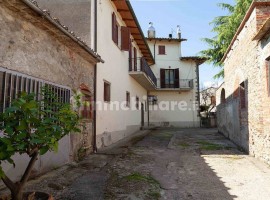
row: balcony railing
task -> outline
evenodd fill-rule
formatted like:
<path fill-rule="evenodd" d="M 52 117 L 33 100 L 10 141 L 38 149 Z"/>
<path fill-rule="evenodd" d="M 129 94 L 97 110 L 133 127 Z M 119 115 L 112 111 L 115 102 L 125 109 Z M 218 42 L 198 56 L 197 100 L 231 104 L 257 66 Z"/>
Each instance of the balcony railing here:
<path fill-rule="evenodd" d="M 129 71 L 132 72 L 144 72 L 147 77 L 149 77 L 156 87 L 157 85 L 157 79 L 153 72 L 149 66 L 147 62 L 144 57 L 140 57 L 140 58 L 133 59 L 135 58 L 133 58 L 129 60 Z"/>
<path fill-rule="evenodd" d="M 171 81 L 171 85 L 169 82 L 169 84 L 165 83 L 168 81 L 164 81 L 165 84 L 162 87 L 161 85 L 161 81 L 159 77 L 157 87 L 159 89 L 178 89 L 189 90 L 193 89 L 193 79 L 173 79 L 175 80 Z"/>

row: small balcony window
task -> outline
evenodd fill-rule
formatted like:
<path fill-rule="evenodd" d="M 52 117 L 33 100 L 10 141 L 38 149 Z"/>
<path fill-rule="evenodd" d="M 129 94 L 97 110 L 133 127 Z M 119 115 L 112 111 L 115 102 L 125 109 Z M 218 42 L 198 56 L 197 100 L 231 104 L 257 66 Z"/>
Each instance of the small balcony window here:
<path fill-rule="evenodd" d="M 138 111 L 139 109 L 139 97 L 136 96 L 136 107 Z"/>
<path fill-rule="evenodd" d="M 161 69 L 160 73 L 161 79 L 161 88 L 179 88 L 180 84 L 179 86 L 179 69 Z"/>
<path fill-rule="evenodd" d="M 129 107 L 130 107 L 130 92 L 126 92 L 126 106 Z"/>
<path fill-rule="evenodd" d="M 110 102 L 111 98 L 111 84 L 108 82 L 104 81 L 104 101 L 106 102 Z"/>
<path fill-rule="evenodd" d="M 159 54 L 160 55 L 165 55 L 166 53 L 165 46 L 163 45 L 159 45 L 158 48 L 159 52 L 158 50 Z"/>

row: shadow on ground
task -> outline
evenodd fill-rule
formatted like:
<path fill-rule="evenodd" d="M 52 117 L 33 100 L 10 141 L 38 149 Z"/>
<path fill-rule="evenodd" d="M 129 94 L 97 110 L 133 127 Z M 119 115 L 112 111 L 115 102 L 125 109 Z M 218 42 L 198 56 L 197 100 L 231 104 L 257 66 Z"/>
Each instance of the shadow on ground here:
<path fill-rule="evenodd" d="M 120 156 L 110 169 L 110 173 L 114 175 L 107 181 L 106 194 L 106 199 L 198 199 L 233 199 L 236 197 L 229 194 L 228 190 L 231 189 L 226 187 L 217 175 L 206 162 L 203 156 L 211 154 L 216 155 L 225 155 L 232 159 L 236 159 L 235 155 L 242 155 L 235 145 L 216 132 L 216 130 L 204 129 L 159 129 L 154 131 L 131 147 L 128 147 L 128 152 L 124 155 Z M 156 180 L 154 183 L 149 183 L 146 177 Z"/>
<path fill-rule="evenodd" d="M 91 155 L 79 163 L 73 163 L 63 167 L 36 179 L 30 182 L 28 186 L 28 191 L 39 190 L 53 194 L 56 199 L 75 200 L 96 200 L 103 199 L 112 200 L 117 199 L 122 200 L 129 200 L 145 199 L 149 200 L 160 199 L 177 200 L 181 199 L 212 200 L 231 200 L 236 198 L 245 200 L 262 199 L 268 199 L 270 192 L 267 187 L 270 183 L 270 169 L 253 158 L 246 155 L 231 142 L 221 135 L 214 129 L 158 129 L 149 132 L 145 131 L 110 147 L 100 150 L 98 154 Z"/>

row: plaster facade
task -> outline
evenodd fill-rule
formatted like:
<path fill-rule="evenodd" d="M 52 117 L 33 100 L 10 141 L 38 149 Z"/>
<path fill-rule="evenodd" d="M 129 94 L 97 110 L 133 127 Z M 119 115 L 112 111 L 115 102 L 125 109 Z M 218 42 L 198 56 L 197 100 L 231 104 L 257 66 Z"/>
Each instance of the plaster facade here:
<path fill-rule="evenodd" d="M 149 38 L 147 40 L 151 51 L 155 58 L 155 64 L 151 66 L 151 68 L 157 78 L 157 91 L 151 91 L 149 95 L 155 95 L 158 99 L 158 104 L 161 109 L 155 110 L 158 105 L 150 106 L 150 124 L 153 125 L 163 126 L 182 127 L 200 127 L 200 118 L 198 115 L 198 104 L 199 106 L 198 98 L 197 81 L 198 79 L 196 71 L 198 66 L 196 62 L 191 60 L 187 61 L 181 61 L 181 42 L 177 41 L 153 39 Z M 179 70 L 180 88 L 169 88 L 167 89 L 161 88 L 161 80 L 160 69 L 177 69 L 178 68 Z M 159 45 L 165 46 L 165 55 L 161 55 L 158 51 Z M 190 80 L 192 84 L 192 88 L 182 88 L 181 85 L 189 87 L 188 82 Z M 167 103 L 171 104 L 169 110 L 164 110 Z"/>
<path fill-rule="evenodd" d="M 96 140 L 97 148 L 107 146 L 135 132 L 140 130 L 142 117 L 141 108 L 141 102 L 145 107 L 146 103 L 147 91 L 135 80 L 129 75 L 129 52 L 121 50 L 120 45 L 115 44 L 112 38 L 112 13 L 115 13 L 118 26 L 127 26 L 111 0 L 102 0 L 97 2 L 97 36 L 96 40 L 97 44 L 97 50 L 101 56 L 105 63 L 97 64 L 97 70 L 96 101 L 97 105 L 96 116 Z M 88 0 L 70 0 L 66 1 L 60 0 L 51 0 L 47 1 L 41 0 L 37 0 L 43 8 L 49 10 L 53 13 L 62 21 L 66 22 L 67 25 L 75 28 L 79 36 L 85 38 L 87 44 L 94 46 L 94 28 L 92 28 L 94 23 L 94 1 Z M 104 102 L 104 82 L 110 84 L 110 102 Z M 142 57 L 142 54 L 134 39 L 132 43 L 132 49 L 134 46 L 137 50 L 137 56 L 138 58 Z M 130 92 L 131 103 L 131 107 L 126 107 L 126 93 Z M 140 102 L 140 109 L 132 108 L 132 104 L 134 108 L 136 96 L 138 97 Z M 144 119 L 147 119 L 147 113 L 144 111 Z M 79 8 L 80 12 L 76 9 L 73 8 Z M 92 14 L 88 13 L 91 9 Z M 133 39 L 132 34 L 130 39 Z M 61 8 L 66 8 L 65 10 Z"/>
<path fill-rule="evenodd" d="M 107 110 L 97 110 L 97 147 L 107 146 L 127 136 L 128 135 L 140 130 L 141 126 L 141 109 L 132 109 L 132 105 L 134 106 L 136 96 L 138 97 L 140 102 L 146 104 L 147 91 L 135 80 L 129 75 L 129 51 L 122 51 L 112 40 L 111 18 L 113 11 L 116 15 L 117 23 L 121 26 L 126 26 L 116 8 L 111 1 L 103 1 L 98 5 L 97 12 L 97 21 L 98 25 L 97 30 L 98 33 L 97 40 L 98 51 L 106 62 L 103 64 L 98 64 L 97 79 L 97 101 L 106 106 L 111 106 L 115 101 L 125 106 L 126 98 L 126 92 L 130 92 L 131 103 L 131 107 L 126 110 L 121 109 Z M 109 82 L 111 85 L 111 102 L 105 102 L 103 97 L 104 93 L 104 80 Z M 134 39 L 131 46 L 137 48 L 137 57 L 142 57 L 142 54 Z M 144 113 L 144 118 L 147 119 L 147 113 Z"/>

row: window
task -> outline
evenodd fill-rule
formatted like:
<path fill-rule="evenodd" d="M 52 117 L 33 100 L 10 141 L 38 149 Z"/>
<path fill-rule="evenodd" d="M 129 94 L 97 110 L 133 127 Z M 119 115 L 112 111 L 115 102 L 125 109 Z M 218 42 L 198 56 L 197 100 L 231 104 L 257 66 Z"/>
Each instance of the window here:
<path fill-rule="evenodd" d="M 134 71 L 137 71 L 137 50 L 134 46 L 133 50 L 134 58 Z"/>
<path fill-rule="evenodd" d="M 126 92 L 126 106 L 129 107 L 130 107 L 130 93 L 128 92 Z"/>
<path fill-rule="evenodd" d="M 130 30 L 129 28 L 124 26 L 120 26 L 117 22 L 115 13 L 113 13 L 112 16 L 112 39 L 116 45 L 124 51 L 129 51 L 131 43 L 130 38 Z"/>
<path fill-rule="evenodd" d="M 136 96 L 136 107 L 139 111 L 139 97 Z"/>
<path fill-rule="evenodd" d="M 209 97 L 212 99 L 210 99 L 211 101 L 211 105 L 216 105 L 216 97 L 214 96 Z"/>
<path fill-rule="evenodd" d="M 180 87 L 179 82 L 179 69 L 162 69 L 160 70 L 161 84 L 161 88 L 178 88 Z"/>
<path fill-rule="evenodd" d="M 46 86 L 50 88 L 54 93 L 56 96 L 58 101 L 62 103 L 69 103 L 70 101 L 71 90 L 69 88 L 55 84 L 42 80 L 32 77 L 16 72 L 2 68 L 0 68 L 0 112 L 3 112 L 6 108 L 10 106 L 13 99 L 17 98 L 20 93 L 22 92 L 33 93 L 37 94 L 35 99 L 39 100 L 39 96 L 38 94 L 42 92 L 41 91 L 42 87 Z"/>
<path fill-rule="evenodd" d="M 104 84 L 104 101 L 106 102 L 110 102 L 110 91 L 111 93 L 110 89 L 111 91 L 111 87 L 110 83 L 109 83 L 105 81 Z"/>
<path fill-rule="evenodd" d="M 118 27 L 115 13 L 112 13 L 112 39 L 118 46 Z"/>
<path fill-rule="evenodd" d="M 239 87 L 240 93 L 240 104 L 242 109 L 245 108 L 246 108 L 246 104 L 245 91 L 245 82 L 242 82 Z"/>
<path fill-rule="evenodd" d="M 159 54 L 160 55 L 165 55 L 166 54 L 165 50 L 165 46 L 163 45 L 159 45 L 158 48 L 159 52 L 158 50 Z"/>
<path fill-rule="evenodd" d="M 92 119 L 92 95 L 89 89 L 85 84 L 81 84 L 80 86 L 80 90 L 83 95 L 82 100 L 82 102 L 81 115 L 83 119 Z"/>

